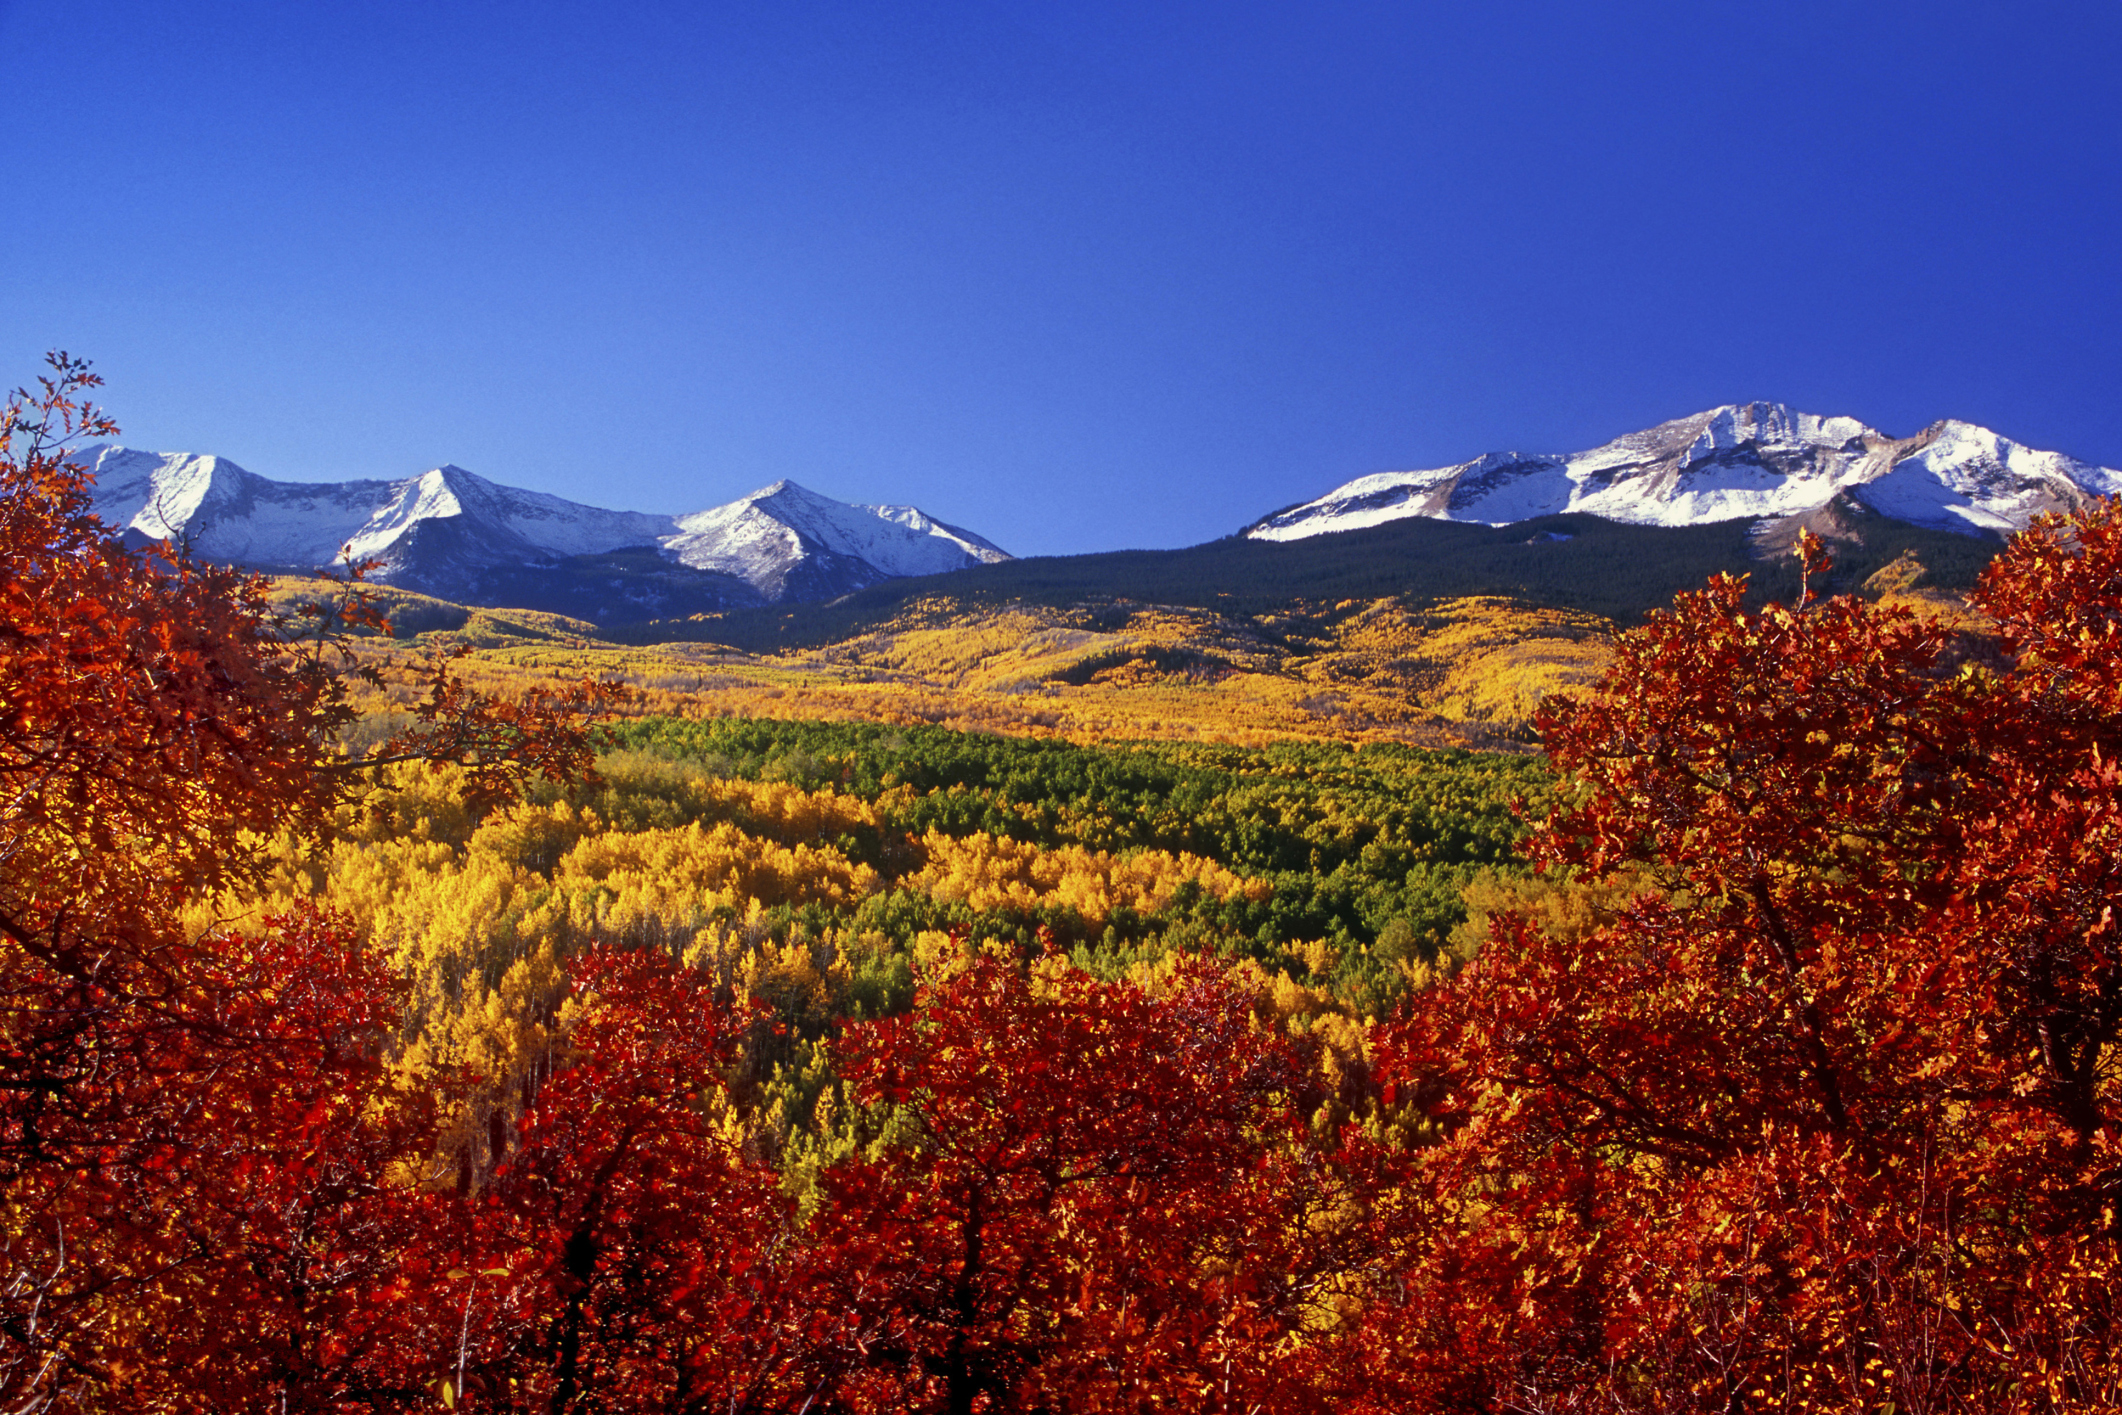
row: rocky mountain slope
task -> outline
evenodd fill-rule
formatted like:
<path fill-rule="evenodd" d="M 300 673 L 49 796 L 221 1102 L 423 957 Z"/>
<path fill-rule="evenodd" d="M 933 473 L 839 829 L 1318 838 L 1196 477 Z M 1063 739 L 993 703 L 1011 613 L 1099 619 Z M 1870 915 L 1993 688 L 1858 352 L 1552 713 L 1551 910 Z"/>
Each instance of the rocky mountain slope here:
<path fill-rule="evenodd" d="M 2089 497 L 2122 491 L 2122 472 L 2025 447 L 1975 424 L 1944 420 L 1908 438 L 1894 438 L 1847 417 L 1821 417 L 1770 402 L 1721 407 L 1624 436 L 1590 451 L 1556 456 L 1498 452 L 1450 467 L 1362 476 L 1313 501 L 1272 514 L 1243 529 L 1252 539 L 1286 541 L 1417 517 L 1500 526 L 1549 515 L 1584 513 L 1627 524 L 1676 527 L 1735 520 L 1786 521 L 1822 513 L 1839 501 L 1923 528 L 1992 537 L 2022 528 L 2036 513 L 2074 508 Z"/>
<path fill-rule="evenodd" d="M 350 558 L 380 561 L 375 579 L 446 597 L 626 618 L 832 597 L 894 577 L 935 573 L 1011 558 L 989 541 L 906 506 L 850 506 L 783 481 L 721 506 L 678 517 L 597 508 L 496 483 L 451 465 L 398 481 L 367 480 L 315 484 L 280 482 L 250 472 L 222 457 L 149 452 L 100 444 L 76 455 L 96 476 L 95 510 L 105 521 L 137 538 L 184 541 L 195 555 L 268 569 L 310 569 Z"/>

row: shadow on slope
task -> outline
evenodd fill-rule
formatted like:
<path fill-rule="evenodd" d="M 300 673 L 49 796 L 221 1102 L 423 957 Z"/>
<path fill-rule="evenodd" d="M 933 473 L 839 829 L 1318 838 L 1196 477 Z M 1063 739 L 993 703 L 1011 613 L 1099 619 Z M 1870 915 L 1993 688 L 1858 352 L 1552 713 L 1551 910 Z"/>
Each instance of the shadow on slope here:
<path fill-rule="evenodd" d="M 1472 596 L 1504 596 L 1532 606 L 1596 613 L 1626 627 L 1721 571 L 1751 574 L 1754 601 L 1794 599 L 1799 584 L 1795 565 L 1785 554 L 1761 560 L 1764 546 L 1746 521 L 1685 528 L 1636 527 L 1582 515 L 1565 515 L 1494 528 L 1413 518 L 1367 529 L 1283 543 L 1230 537 L 1193 548 L 1022 559 L 934 576 L 889 581 L 822 604 L 783 605 L 611 626 L 600 633 L 616 643 L 714 642 L 753 652 L 816 647 L 858 634 L 921 598 L 948 595 L 970 606 L 1019 603 L 1064 607 L 1109 600 L 1206 608 L 1240 616 L 1269 612 L 1294 600 L 1330 601 L 1398 596 L 1413 604 Z M 1939 590 L 1964 591 L 2001 543 L 1927 530 L 1869 515 L 1843 518 L 1832 535 L 1831 591 L 1852 590 L 1906 553 L 1914 552 Z"/>

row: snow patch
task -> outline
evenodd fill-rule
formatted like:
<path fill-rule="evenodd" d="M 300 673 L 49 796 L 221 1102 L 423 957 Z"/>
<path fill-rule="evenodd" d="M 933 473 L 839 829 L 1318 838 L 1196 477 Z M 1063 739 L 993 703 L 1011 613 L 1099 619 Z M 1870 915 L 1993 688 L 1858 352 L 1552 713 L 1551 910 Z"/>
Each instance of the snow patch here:
<path fill-rule="evenodd" d="M 318 484 L 280 483 L 251 473 L 222 458 L 97 445 L 73 454 L 95 477 L 91 504 L 106 524 L 157 539 L 182 539 L 205 558 L 270 567 L 320 567 L 340 559 L 381 560 L 383 581 L 537 564 L 634 547 L 657 547 L 684 566 L 738 575 L 758 587 L 782 585 L 791 571 L 810 564 L 820 579 L 852 588 L 883 578 L 936 573 L 1011 558 L 992 542 L 907 506 L 850 506 L 784 481 L 727 504 L 682 517 L 607 510 L 489 481 L 450 464 L 401 480 Z"/>
<path fill-rule="evenodd" d="M 759 586 L 779 582 L 798 564 L 822 555 L 857 562 L 874 570 L 874 579 L 936 574 L 1011 557 L 985 539 L 940 522 L 914 507 L 850 505 L 820 495 L 785 479 L 733 502 L 678 518 L 675 531 L 661 540 L 665 553 L 689 567 L 735 575 Z"/>
<path fill-rule="evenodd" d="M 1717 408 L 1621 437 L 1583 453 L 1532 457 L 1500 452 L 1453 467 L 1359 477 L 1312 501 L 1246 528 L 1248 537 L 1282 541 L 1376 525 L 1412 516 L 1500 525 L 1568 511 L 1634 524 L 1676 526 L 1803 515 L 1849 490 L 1881 513 L 1913 523 L 1972 535 L 2021 529 L 2036 513 L 2073 508 L 2089 496 L 2122 493 L 2122 473 L 2025 447 L 1971 424 L 1947 422 L 1906 439 L 1890 438 L 1847 416 L 1821 417 L 1774 403 L 1758 402 Z"/>

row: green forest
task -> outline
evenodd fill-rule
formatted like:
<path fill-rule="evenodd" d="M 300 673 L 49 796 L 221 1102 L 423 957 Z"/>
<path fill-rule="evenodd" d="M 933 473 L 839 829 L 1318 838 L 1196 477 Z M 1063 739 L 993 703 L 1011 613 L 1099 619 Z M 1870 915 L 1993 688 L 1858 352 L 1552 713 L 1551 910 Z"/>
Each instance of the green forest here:
<path fill-rule="evenodd" d="M 1207 945 L 1272 967 L 1301 969 L 1304 946 L 1322 940 L 1342 962 L 1312 981 L 1353 997 L 1382 984 L 1360 962 L 1384 936 L 1397 957 L 1436 957 L 1464 916 L 1463 890 L 1479 873 L 1524 872 L 1516 847 L 1527 811 L 1542 812 L 1549 777 L 1538 757 L 1374 745 L 1361 750 L 1310 743 L 1251 748 L 1151 743 L 1097 747 L 914 727 L 733 719 L 626 721 L 612 730 L 615 743 L 640 755 L 608 758 L 606 775 L 649 795 L 658 777 L 695 772 L 721 777 L 825 786 L 884 807 L 879 834 L 842 845 L 853 857 L 883 868 L 883 835 L 1003 836 L 1041 847 L 1072 845 L 1120 855 L 1145 850 L 1194 854 L 1270 887 L 1262 896 L 1221 900 L 1194 890 L 1155 916 L 1115 916 L 1096 929 L 1064 906 L 1018 918 L 961 908 L 923 913 L 919 926 L 1027 942 L 1044 926 L 1089 965 L 1103 951 Z M 631 818 L 615 787 L 608 820 Z M 909 937 L 901 925 L 883 930 L 902 943 Z"/>

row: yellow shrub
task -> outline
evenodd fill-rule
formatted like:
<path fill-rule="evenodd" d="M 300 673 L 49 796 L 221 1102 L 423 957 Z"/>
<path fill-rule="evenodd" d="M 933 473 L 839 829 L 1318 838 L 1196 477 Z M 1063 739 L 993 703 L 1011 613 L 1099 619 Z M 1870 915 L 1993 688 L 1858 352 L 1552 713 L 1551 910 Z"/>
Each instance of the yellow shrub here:
<path fill-rule="evenodd" d="M 923 840 L 929 864 L 906 882 L 944 902 L 961 902 L 976 910 L 1011 909 L 1027 912 L 1047 907 L 1069 908 L 1092 925 L 1103 923 L 1115 910 L 1124 908 L 1148 915 L 1165 909 L 1182 886 L 1191 883 L 1219 900 L 1263 898 L 1272 889 L 1266 881 L 1242 877 L 1213 861 L 1185 853 L 1146 850 L 1124 857 L 1071 845 L 1052 849 L 984 833 L 953 839 L 931 830 Z"/>

